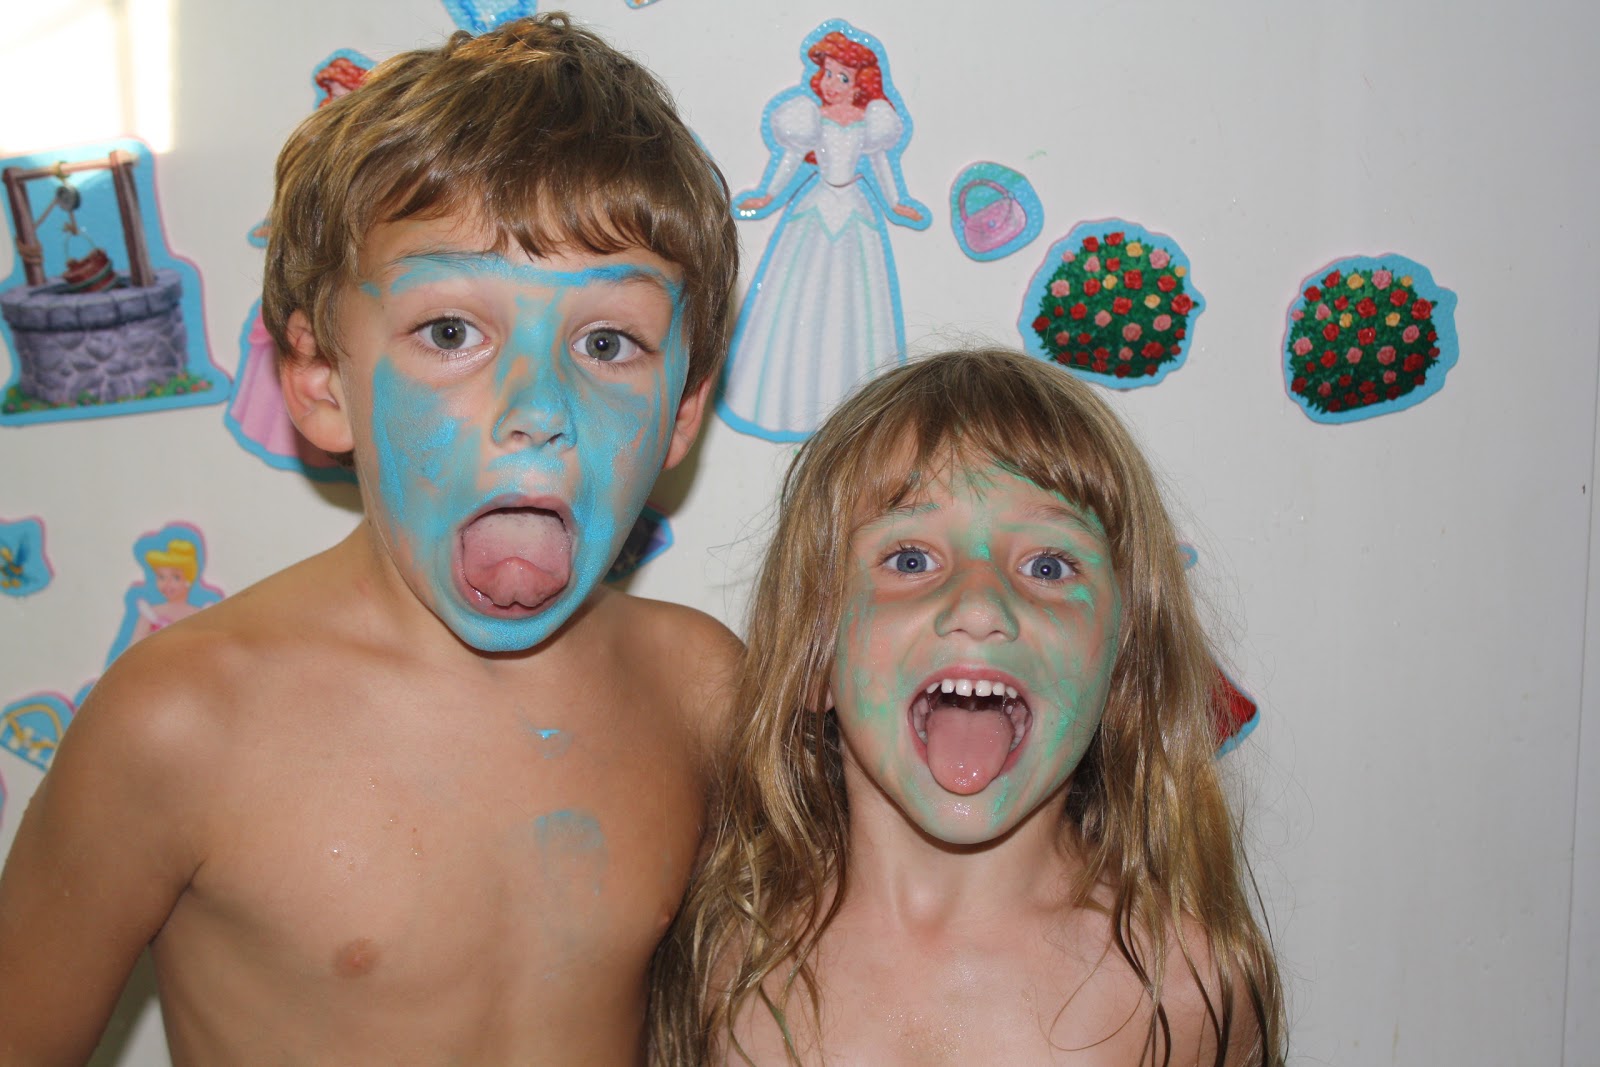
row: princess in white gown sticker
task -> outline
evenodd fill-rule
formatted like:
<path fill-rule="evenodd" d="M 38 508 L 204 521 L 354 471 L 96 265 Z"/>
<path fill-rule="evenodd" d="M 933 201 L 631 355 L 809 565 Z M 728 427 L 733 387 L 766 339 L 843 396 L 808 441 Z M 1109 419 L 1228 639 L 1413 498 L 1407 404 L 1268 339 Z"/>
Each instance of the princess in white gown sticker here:
<path fill-rule="evenodd" d="M 718 410 L 726 422 L 743 432 L 775 441 L 804 440 L 850 389 L 882 368 L 904 360 L 903 318 L 887 223 L 925 230 L 931 218 L 927 207 L 907 195 L 899 158 L 912 133 L 912 121 L 890 79 L 886 54 L 876 39 L 841 20 L 830 20 L 808 35 L 801 48 L 806 64 L 801 83 L 772 98 L 764 111 L 761 131 L 772 155 L 759 188 L 733 198 L 738 219 L 759 219 L 784 206 L 784 212 L 757 268 L 735 330 Z"/>

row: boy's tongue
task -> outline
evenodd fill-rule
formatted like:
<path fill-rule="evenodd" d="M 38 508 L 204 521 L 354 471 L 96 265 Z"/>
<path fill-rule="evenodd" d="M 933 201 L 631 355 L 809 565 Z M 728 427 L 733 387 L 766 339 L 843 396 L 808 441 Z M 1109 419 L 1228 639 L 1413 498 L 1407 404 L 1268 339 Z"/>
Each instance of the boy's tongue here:
<path fill-rule="evenodd" d="M 928 714 L 925 725 L 928 766 L 938 784 L 950 792 L 962 795 L 975 794 L 985 788 L 1000 771 L 1009 753 L 1013 738 L 1012 722 L 1001 710 L 974 710 L 947 706 L 933 709 Z"/>
<path fill-rule="evenodd" d="M 554 513 L 538 509 L 522 508 L 489 512 L 468 525 L 461 535 L 464 576 L 469 584 L 501 608 L 537 608 L 564 588 L 570 577 L 570 543 L 564 524 Z"/>

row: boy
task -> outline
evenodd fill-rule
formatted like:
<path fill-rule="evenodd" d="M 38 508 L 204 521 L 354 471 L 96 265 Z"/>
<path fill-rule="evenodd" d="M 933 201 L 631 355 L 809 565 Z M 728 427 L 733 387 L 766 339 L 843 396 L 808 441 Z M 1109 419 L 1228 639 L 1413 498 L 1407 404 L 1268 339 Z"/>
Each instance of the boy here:
<path fill-rule="evenodd" d="M 366 516 L 348 540 L 142 642 L 117 661 L 86 702 L 19 831 L 0 890 L 0 1064 L 78 1063 L 87 1058 L 139 951 L 151 944 L 175 1064 L 638 1063 L 650 956 L 678 904 L 697 845 L 705 784 L 736 640 L 703 614 L 605 591 L 598 585 L 659 473 L 691 447 L 723 349 L 736 250 L 725 187 L 650 74 L 557 15 L 390 59 L 357 91 L 308 118 L 281 153 L 263 303 L 292 417 L 313 444 L 353 458 Z"/>

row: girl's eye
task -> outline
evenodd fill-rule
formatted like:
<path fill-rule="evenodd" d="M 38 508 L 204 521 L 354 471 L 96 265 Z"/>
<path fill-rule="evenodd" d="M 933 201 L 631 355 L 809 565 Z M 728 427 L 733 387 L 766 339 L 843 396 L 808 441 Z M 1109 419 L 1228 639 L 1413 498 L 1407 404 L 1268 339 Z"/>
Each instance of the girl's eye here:
<path fill-rule="evenodd" d="M 645 347 L 625 332 L 617 328 L 601 327 L 590 330 L 579 337 L 574 346 L 575 350 L 583 356 L 598 362 L 609 363 L 626 361 L 636 356 Z"/>
<path fill-rule="evenodd" d="M 932 569 L 932 561 L 927 552 L 920 549 L 910 548 L 901 548 L 891 555 L 886 562 L 890 563 L 897 572 L 904 574 L 918 574 L 925 573 Z"/>
<path fill-rule="evenodd" d="M 455 352 L 476 347 L 484 343 L 484 334 L 461 317 L 449 316 L 430 321 L 419 327 L 415 334 L 427 346 L 443 352 Z"/>
<path fill-rule="evenodd" d="M 1043 553 L 1027 561 L 1023 566 L 1023 573 L 1030 578 L 1046 582 L 1056 582 L 1063 581 L 1073 573 L 1074 569 L 1070 561 L 1059 555 L 1048 553 Z"/>

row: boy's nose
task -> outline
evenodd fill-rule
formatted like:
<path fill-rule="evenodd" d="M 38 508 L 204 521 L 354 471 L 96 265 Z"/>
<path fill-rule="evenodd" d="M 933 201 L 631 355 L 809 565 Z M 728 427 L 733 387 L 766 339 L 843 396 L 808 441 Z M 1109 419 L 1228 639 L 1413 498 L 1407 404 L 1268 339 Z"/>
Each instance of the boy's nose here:
<path fill-rule="evenodd" d="M 961 633 L 977 641 L 1014 640 L 1018 635 L 1018 622 L 1009 602 L 1007 581 L 991 565 L 973 563 L 961 568 L 946 582 L 942 594 L 946 599 L 934 619 L 936 635 L 943 637 Z"/>
<path fill-rule="evenodd" d="M 494 442 L 512 447 L 531 447 L 570 440 L 572 426 L 571 383 L 565 381 L 555 361 L 529 356 L 519 356 L 499 387 L 500 409 L 493 431 Z"/>

